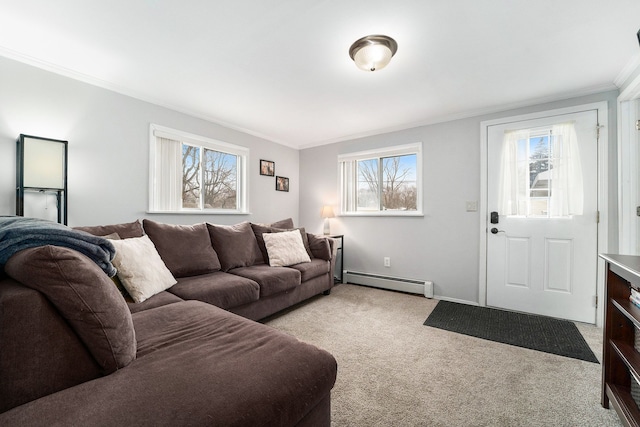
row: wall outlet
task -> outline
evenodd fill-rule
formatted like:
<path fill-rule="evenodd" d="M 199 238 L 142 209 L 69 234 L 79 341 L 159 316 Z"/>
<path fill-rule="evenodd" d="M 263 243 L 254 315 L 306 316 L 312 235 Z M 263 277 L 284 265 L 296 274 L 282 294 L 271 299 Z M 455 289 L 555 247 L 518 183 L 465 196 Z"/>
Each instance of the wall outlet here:
<path fill-rule="evenodd" d="M 384 267 L 390 267 L 391 265 L 390 257 L 384 257 Z"/>

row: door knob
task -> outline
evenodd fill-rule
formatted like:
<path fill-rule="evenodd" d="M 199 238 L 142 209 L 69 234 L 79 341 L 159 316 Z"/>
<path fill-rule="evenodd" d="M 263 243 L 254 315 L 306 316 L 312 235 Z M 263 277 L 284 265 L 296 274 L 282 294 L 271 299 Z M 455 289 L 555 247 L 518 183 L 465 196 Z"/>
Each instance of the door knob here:
<path fill-rule="evenodd" d="M 493 234 L 504 233 L 504 231 L 502 230 L 498 230 L 498 229 L 494 227 L 492 228 L 491 228 L 490 232 Z"/>

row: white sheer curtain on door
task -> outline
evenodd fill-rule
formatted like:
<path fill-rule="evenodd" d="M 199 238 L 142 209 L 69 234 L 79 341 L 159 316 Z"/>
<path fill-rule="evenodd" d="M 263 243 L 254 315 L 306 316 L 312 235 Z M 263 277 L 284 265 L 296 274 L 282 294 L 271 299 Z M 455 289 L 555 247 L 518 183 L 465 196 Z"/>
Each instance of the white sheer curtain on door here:
<path fill-rule="evenodd" d="M 550 134 L 551 139 L 550 146 L 549 170 L 550 176 L 548 187 L 549 191 L 548 217 L 558 217 L 583 214 L 583 180 L 578 142 L 574 124 L 570 122 L 552 126 Z M 505 132 L 502 151 L 501 172 L 499 186 L 499 207 L 501 215 L 512 215 L 529 216 L 532 198 L 530 184 L 530 160 L 529 147 L 532 129 Z"/>
<path fill-rule="evenodd" d="M 583 215 L 583 179 L 578 142 L 574 124 L 569 122 L 552 126 L 552 137 L 551 142 L 552 162 L 550 190 L 550 216 L 554 217 L 576 215 Z"/>
<path fill-rule="evenodd" d="M 154 199 L 155 209 L 176 211 L 181 209 L 182 205 L 182 142 L 160 137 L 156 137 L 156 155 L 155 164 L 156 172 L 155 176 L 157 181 L 155 186 Z"/>
<path fill-rule="evenodd" d="M 528 169 L 526 151 L 526 146 L 523 154 L 522 146 L 528 144 L 529 134 L 529 130 L 505 131 L 502 153 L 499 196 L 499 204 L 500 214 L 505 215 L 526 215 L 528 211 Z"/>

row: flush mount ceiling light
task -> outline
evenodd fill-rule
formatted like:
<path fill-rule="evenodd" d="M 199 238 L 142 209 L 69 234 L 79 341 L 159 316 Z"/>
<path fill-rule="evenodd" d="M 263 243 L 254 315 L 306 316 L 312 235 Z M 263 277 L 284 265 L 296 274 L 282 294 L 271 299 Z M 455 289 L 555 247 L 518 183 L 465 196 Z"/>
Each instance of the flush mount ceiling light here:
<path fill-rule="evenodd" d="M 374 71 L 382 69 L 386 66 L 397 51 L 397 42 L 390 37 L 383 35 L 370 35 L 362 38 L 353 43 L 349 50 L 349 54 L 359 68 L 365 71 Z"/>

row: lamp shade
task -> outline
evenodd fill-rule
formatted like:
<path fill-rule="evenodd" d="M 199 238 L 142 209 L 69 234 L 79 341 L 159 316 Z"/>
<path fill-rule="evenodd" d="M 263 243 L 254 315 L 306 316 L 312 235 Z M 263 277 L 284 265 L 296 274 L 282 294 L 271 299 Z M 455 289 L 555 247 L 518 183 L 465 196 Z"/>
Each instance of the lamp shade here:
<path fill-rule="evenodd" d="M 331 218 L 335 217 L 334 210 L 333 212 L 333 207 L 329 205 L 324 205 L 321 212 L 321 217 L 324 218 Z"/>
<path fill-rule="evenodd" d="M 362 38 L 353 43 L 349 50 L 350 57 L 353 59 L 357 67 L 365 71 L 374 71 L 382 69 L 386 66 L 397 51 L 397 44 L 394 39 L 383 35 L 371 35 Z"/>
<path fill-rule="evenodd" d="M 24 187 L 56 189 L 65 189 L 65 183 L 64 176 L 65 174 L 65 151 L 66 147 L 64 144 L 37 138 L 31 138 L 24 136 Z"/>

